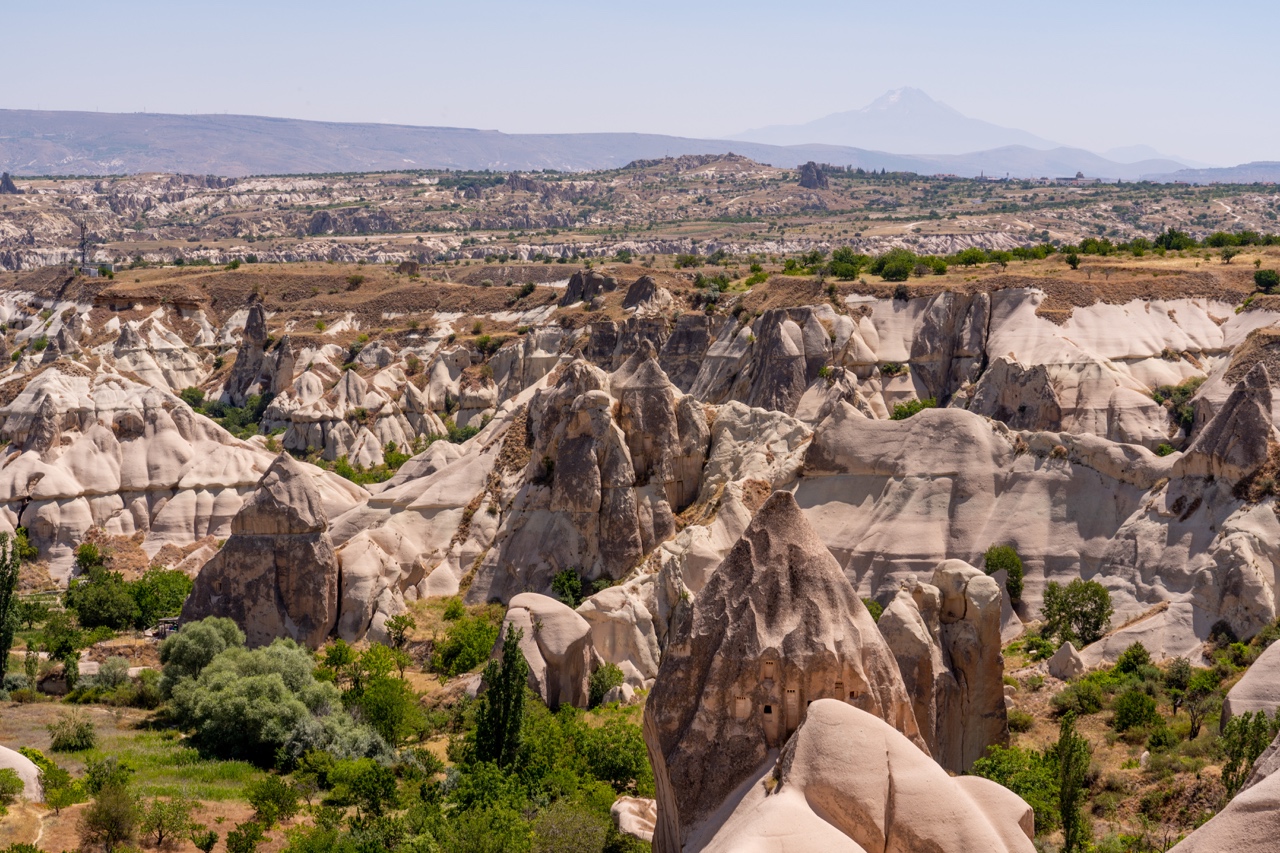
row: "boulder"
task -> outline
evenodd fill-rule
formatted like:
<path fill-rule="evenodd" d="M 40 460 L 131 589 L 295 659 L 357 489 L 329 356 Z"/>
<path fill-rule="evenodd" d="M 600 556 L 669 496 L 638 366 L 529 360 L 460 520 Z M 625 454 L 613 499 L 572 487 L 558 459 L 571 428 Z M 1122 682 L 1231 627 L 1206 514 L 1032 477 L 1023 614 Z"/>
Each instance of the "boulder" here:
<path fill-rule="evenodd" d="M 803 721 L 810 702 L 832 696 L 884 719 L 925 750 L 897 664 L 864 604 L 789 493 L 776 491 L 763 506 L 674 628 L 645 709 L 644 736 L 654 770 L 658 805 L 655 851 L 679 851 L 695 827 L 718 810 L 775 749 L 780 748 Z"/>
<path fill-rule="evenodd" d="M 1234 716 L 1250 712 L 1264 711 L 1273 716 L 1280 707 L 1280 643 L 1272 643 L 1246 671 L 1242 678 L 1231 688 L 1223 702 L 1221 720 L 1224 725 Z"/>
<path fill-rule="evenodd" d="M 1049 658 L 1047 666 L 1050 676 L 1066 681 L 1076 678 L 1083 674 L 1086 669 L 1084 661 L 1071 642 L 1066 642 Z"/>
<path fill-rule="evenodd" d="M 657 674 L 661 652 L 656 634 L 653 616 L 638 590 L 631 584 L 611 587 L 593 595 L 581 604 L 576 610 L 590 625 L 592 647 L 603 660 L 620 666 L 627 678 L 627 684 L 634 688 L 648 688 Z"/>
<path fill-rule="evenodd" d="M 20 753 L 0 745 L 0 769 L 10 769 L 16 772 L 24 787 L 22 797 L 33 802 L 42 802 L 43 798 L 38 778 L 39 768 L 29 759 Z"/>
<path fill-rule="evenodd" d="M 753 775 L 753 781 L 720 824 L 711 820 L 687 848 L 705 853 L 808 853 L 817 849 L 831 853 L 976 853 L 1033 853 L 1033 810 L 1019 796 L 989 780 L 970 776 L 951 777 L 888 723 L 849 704 L 822 698 L 811 705 L 805 720 L 775 761 L 765 761 Z"/>
<path fill-rule="evenodd" d="M 615 826 L 620 833 L 632 836 L 646 842 L 652 842 L 657 814 L 656 801 L 652 799 L 626 796 L 620 796 L 611 807 L 611 815 Z"/>
<path fill-rule="evenodd" d="M 267 645 L 277 637 L 289 637 L 314 649 L 323 643 L 337 624 L 339 601 L 339 565 L 327 530 L 329 521 L 321 498 L 308 471 L 288 453 L 280 453 L 232 521 L 231 536 L 213 558 L 202 567 L 182 611 L 182 622 L 220 615 L 233 619 L 245 632 L 249 646 Z"/>
<path fill-rule="evenodd" d="M 503 630 L 493 650 L 494 658 L 500 657 L 503 639 L 511 626 L 521 630 L 520 648 L 529 666 L 528 682 L 530 687 L 539 694 L 545 704 L 553 710 L 566 703 L 583 709 L 588 706 L 588 679 L 590 671 L 591 627 L 581 616 L 558 600 L 536 593 L 523 593 L 512 598 L 504 622 Z"/>

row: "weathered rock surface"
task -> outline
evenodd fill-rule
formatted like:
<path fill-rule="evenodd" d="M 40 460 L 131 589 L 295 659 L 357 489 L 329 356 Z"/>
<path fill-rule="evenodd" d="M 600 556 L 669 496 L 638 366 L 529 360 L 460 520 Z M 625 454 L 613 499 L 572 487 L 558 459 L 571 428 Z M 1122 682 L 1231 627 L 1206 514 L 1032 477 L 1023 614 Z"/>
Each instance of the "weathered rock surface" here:
<path fill-rule="evenodd" d="M 39 782 L 39 768 L 29 759 L 15 750 L 0 745 L 0 769 L 10 769 L 16 772 L 24 787 L 21 796 L 32 802 L 42 802 L 43 798 Z"/>
<path fill-rule="evenodd" d="M 833 696 L 885 719 L 924 748 L 897 665 L 867 610 L 788 492 L 773 493 L 674 629 L 645 709 L 644 733 L 656 779 L 658 810 L 655 850 L 677 851 L 697 825 L 708 818 L 802 722 L 810 702 Z"/>
<path fill-rule="evenodd" d="M 512 598 L 504 620 L 503 630 L 493 651 L 494 657 L 500 657 L 503 638 L 512 627 L 521 631 L 520 648 L 529 667 L 528 683 L 548 707 L 555 709 L 564 704 L 587 708 L 591 653 L 591 626 L 580 616 L 560 601 L 537 593 L 523 593 Z"/>
<path fill-rule="evenodd" d="M 1221 719 L 1224 725 L 1231 717 L 1250 712 L 1264 711 L 1273 717 L 1280 708 L 1280 644 L 1272 643 L 1259 657 L 1229 691 L 1223 703 Z"/>
<path fill-rule="evenodd" d="M 1021 798 L 993 782 L 972 776 L 951 777 L 884 720 L 837 700 L 821 699 L 812 704 L 803 723 L 775 761 L 762 762 L 717 819 L 708 822 L 685 849 L 714 853 L 805 853 L 816 850 L 856 853 L 910 853 L 928 850 L 937 853 L 1032 853 L 1033 811 Z M 678 850 L 663 845 L 661 804 L 654 851 Z"/>
<path fill-rule="evenodd" d="M 652 842 L 656 820 L 656 801 L 652 799 L 623 796 L 617 799 L 611 808 L 611 815 L 615 826 L 619 832 L 647 842 Z"/>
<path fill-rule="evenodd" d="M 306 471 L 289 454 L 280 454 L 232 521 L 231 536 L 213 558 L 203 566 L 181 614 L 184 622 L 217 615 L 231 618 L 244 629 L 249 646 L 267 645 L 276 637 L 287 636 L 313 648 L 322 644 L 336 626 L 339 603 L 339 566 L 327 530 L 327 517 L 319 495 Z"/>
<path fill-rule="evenodd" d="M 825 174 L 819 166 L 813 161 L 809 161 L 801 166 L 800 170 L 799 181 L 800 186 L 807 189 L 827 189 L 829 183 Z"/>
<path fill-rule="evenodd" d="M 1076 678 L 1083 674 L 1086 668 L 1083 660 L 1071 642 L 1065 642 L 1049 659 L 1047 663 L 1048 671 L 1053 677 L 1066 681 Z"/>
<path fill-rule="evenodd" d="M 878 625 L 896 658 L 920 729 L 932 755 L 944 769 L 962 773 L 993 744 L 1006 744 L 1008 740 L 1000 633 L 1001 591 L 994 580 L 961 560 L 947 560 L 940 564 L 932 576 L 933 584 L 907 583 L 882 615 Z"/>

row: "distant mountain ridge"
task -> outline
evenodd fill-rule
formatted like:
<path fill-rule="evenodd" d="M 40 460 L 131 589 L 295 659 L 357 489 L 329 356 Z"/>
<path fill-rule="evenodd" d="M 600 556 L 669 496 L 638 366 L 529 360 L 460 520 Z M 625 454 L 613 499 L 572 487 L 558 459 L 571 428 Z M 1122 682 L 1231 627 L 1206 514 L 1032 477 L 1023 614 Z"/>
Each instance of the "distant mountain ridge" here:
<path fill-rule="evenodd" d="M 1215 168 L 1183 169 L 1171 172 L 1153 173 L 1143 176 L 1147 179 L 1160 182 L 1181 182 L 1202 184 L 1213 183 L 1237 183 L 1241 184 L 1262 183 L 1280 183 L 1280 161 L 1256 161 L 1231 167 Z"/>
<path fill-rule="evenodd" d="M 1063 146 L 1031 133 L 964 116 L 958 111 L 935 100 L 920 89 L 907 87 L 890 91 L 864 108 L 835 113 L 804 124 L 767 126 L 732 135 L 734 139 L 776 145 L 819 143 L 914 154 L 933 155 L 959 154 L 1018 145 L 1043 150 L 1058 148 Z"/>
<path fill-rule="evenodd" d="M 782 146 L 734 140 L 713 140 L 635 133 L 509 134 L 493 130 L 375 124 L 354 124 L 236 115 L 182 115 L 0 110 L 0 170 L 19 175 L 99 175 L 165 172 L 230 176 L 435 169 L 518 171 L 542 170 L 583 171 L 619 168 L 635 160 L 694 154 L 736 153 L 777 167 L 792 168 L 809 161 L 889 171 L 968 176 L 1059 177 L 1081 172 L 1097 178 L 1134 180 L 1143 174 L 1176 172 L 1184 164 L 1170 160 L 1147 160 L 1123 165 L 1086 151 L 1061 147 L 1041 151 L 1020 144 L 960 155 L 915 156 L 825 144 Z"/>

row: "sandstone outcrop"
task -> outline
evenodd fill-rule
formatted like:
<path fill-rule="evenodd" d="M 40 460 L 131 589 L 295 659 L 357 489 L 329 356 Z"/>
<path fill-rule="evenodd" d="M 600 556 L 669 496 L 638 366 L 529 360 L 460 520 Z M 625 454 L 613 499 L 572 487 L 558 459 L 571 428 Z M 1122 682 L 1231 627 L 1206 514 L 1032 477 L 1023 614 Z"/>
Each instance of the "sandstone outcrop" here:
<path fill-rule="evenodd" d="M 873 619 L 788 492 L 776 491 L 765 503 L 673 631 L 646 706 L 643 731 L 655 774 L 658 808 L 655 850 L 678 851 L 696 825 L 707 819 L 758 768 L 770 750 L 780 748 L 803 721 L 810 702 L 832 696 L 883 718 L 924 748 L 898 668 Z"/>
<path fill-rule="evenodd" d="M 32 802 L 41 802 L 43 798 L 39 782 L 39 768 L 29 759 L 17 751 L 0 745 L 0 769 L 10 769 L 16 772 L 24 787 L 21 796 Z"/>
<path fill-rule="evenodd" d="M 813 161 L 809 161 L 800 167 L 799 182 L 800 186 L 807 189 L 827 189 L 829 183 L 825 174 L 819 166 Z"/>
<path fill-rule="evenodd" d="M 611 816 L 615 826 L 619 832 L 647 842 L 652 842 L 657 816 L 656 801 L 652 799 L 626 796 L 622 796 L 617 799 L 611 808 Z"/>
<path fill-rule="evenodd" d="M 337 625 L 339 566 L 327 530 L 327 516 L 319 495 L 302 465 L 283 452 L 268 470 L 232 521 L 230 539 L 201 569 L 181 614 L 184 622 L 217 615 L 232 618 L 244 630 L 249 646 L 265 645 L 284 635 L 313 648 L 320 646 Z"/>
<path fill-rule="evenodd" d="M 1222 705 L 1221 720 L 1224 724 L 1234 716 L 1250 712 L 1264 711 L 1273 717 L 1280 708 L 1280 644 L 1272 643 L 1258 658 L 1229 691 Z"/>
<path fill-rule="evenodd" d="M 598 271 L 588 270 L 575 273 L 570 279 L 564 296 L 560 303 L 563 307 L 584 301 L 589 302 L 603 293 L 611 292 L 617 289 L 618 281 L 612 276 L 606 275 Z"/>
<path fill-rule="evenodd" d="M 1065 642 L 1049 659 L 1047 663 L 1049 674 L 1056 678 L 1066 681 L 1076 678 L 1083 674 L 1086 669 L 1084 661 L 1071 642 Z"/>
<path fill-rule="evenodd" d="M 1001 591 L 994 580 L 961 560 L 948 560 L 941 563 L 932 575 L 933 584 L 908 582 L 881 615 L 878 626 L 896 658 L 921 732 L 935 760 L 945 769 L 955 772 L 966 772 L 991 744 L 1007 744 L 1008 730 L 1004 693 L 1000 630 Z"/>
<path fill-rule="evenodd" d="M 535 593 L 523 593 L 512 598 L 504 620 L 503 630 L 493 651 L 493 657 L 501 657 L 502 639 L 513 627 L 521 632 L 520 647 L 529 668 L 528 684 L 552 710 L 565 703 L 581 708 L 587 708 L 591 653 L 591 627 L 583 618 L 560 601 Z"/>
<path fill-rule="evenodd" d="M 723 824 L 709 821 L 685 849 L 713 853 L 802 853 L 818 850 L 846 853 L 905 853 L 928 850 L 937 853 L 1031 853 L 1034 815 L 1025 801 L 1003 787 L 976 776 L 951 777 L 884 720 L 837 700 L 821 699 L 812 704 L 804 721 L 776 759 L 757 767 L 735 801 L 726 804 Z M 678 849 L 663 846 L 661 803 L 654 850 Z"/>

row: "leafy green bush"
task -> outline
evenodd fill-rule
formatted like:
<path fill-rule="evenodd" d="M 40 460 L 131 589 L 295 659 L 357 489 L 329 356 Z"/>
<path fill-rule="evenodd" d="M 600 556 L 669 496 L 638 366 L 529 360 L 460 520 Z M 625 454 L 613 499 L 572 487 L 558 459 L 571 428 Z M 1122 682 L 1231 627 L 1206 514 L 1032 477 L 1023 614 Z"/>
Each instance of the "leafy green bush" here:
<path fill-rule="evenodd" d="M 447 629 L 445 638 L 435 648 L 431 660 L 432 670 L 448 677 L 453 677 L 476 668 L 486 660 L 498 637 L 499 627 L 482 615 L 473 617 L 464 616 L 453 621 Z"/>
<path fill-rule="evenodd" d="M 195 387 L 188 387 L 183 389 L 179 393 L 179 398 L 191 408 L 195 410 L 201 409 L 203 405 L 205 397 L 205 393 L 202 389 Z"/>
<path fill-rule="evenodd" d="M 1138 673 L 1141 668 L 1151 665 L 1151 658 L 1149 653 L 1141 642 L 1134 642 L 1120 655 L 1113 669 L 1120 673 Z"/>
<path fill-rule="evenodd" d="M 892 420 L 905 420 L 926 409 L 936 408 L 936 400 L 933 398 L 927 398 L 922 400 L 917 399 L 894 405 L 893 409 L 890 416 Z"/>
<path fill-rule="evenodd" d="M 61 714 L 57 720 L 46 727 L 51 739 L 51 749 L 56 752 L 74 752 L 92 749 L 96 744 L 96 730 L 92 722 L 83 716 L 81 712 L 73 710 Z"/>
<path fill-rule="evenodd" d="M 885 281 L 900 282 L 908 280 L 917 262 L 917 257 L 911 251 L 901 248 L 894 248 L 875 258 L 871 263 L 869 269 L 871 273 L 882 277 Z"/>
<path fill-rule="evenodd" d="M 569 607 L 575 608 L 582 602 L 582 583 L 577 571 L 572 568 L 567 568 L 556 573 L 553 577 L 551 584 L 552 591 Z"/>
<path fill-rule="evenodd" d="M 1071 714 L 1083 716 L 1099 712 L 1103 706 L 1103 698 L 1102 691 L 1094 681 L 1084 680 L 1068 686 L 1053 697 L 1050 702 L 1056 713 L 1060 715 Z"/>
<path fill-rule="evenodd" d="M 599 705 L 610 690 L 621 685 L 626 681 L 622 669 L 612 662 L 605 662 L 592 673 L 589 679 L 589 706 L 594 708 Z"/>
<path fill-rule="evenodd" d="M 1172 418 L 1183 430 L 1189 433 L 1194 425 L 1195 412 L 1191 402 L 1192 398 L 1204 382 L 1207 377 L 1195 376 L 1188 379 L 1176 386 L 1165 385 L 1157 387 L 1152 395 L 1156 402 L 1164 404 L 1169 411 Z"/>
<path fill-rule="evenodd" d="M 1133 688 L 1123 693 L 1115 700 L 1112 727 L 1118 732 L 1125 732 L 1131 729 L 1159 724 L 1161 720 L 1157 711 L 1155 700 L 1141 689 Z"/>
<path fill-rule="evenodd" d="M 454 621 L 466 616 L 466 609 L 461 599 L 457 597 L 453 597 L 448 600 L 443 613 L 443 619 L 447 621 Z"/>
<path fill-rule="evenodd" d="M 71 582 L 64 596 L 65 607 L 75 613 L 80 624 L 87 628 L 102 626 L 118 630 L 132 627 L 139 618 L 140 610 L 128 586 L 119 572 L 110 572 L 100 565 L 92 565 L 88 571 L 88 576 Z M 80 548 L 91 547 L 88 542 Z"/>
<path fill-rule="evenodd" d="M 1256 288 L 1264 293 L 1271 294 L 1280 286 L 1280 273 L 1273 269 L 1257 269 L 1254 274 L 1254 280 Z"/>
<path fill-rule="evenodd" d="M 1022 561 L 1014 548 L 1007 545 L 991 546 L 984 554 L 984 572 L 989 575 L 1002 570 L 1007 572 L 1006 589 L 1012 602 L 1020 602 L 1023 589 L 1024 570 Z"/>
<path fill-rule="evenodd" d="M 24 783 L 15 770 L 8 768 L 0 768 L 0 815 L 6 814 L 7 806 L 13 804 L 23 792 L 25 787 Z"/>
<path fill-rule="evenodd" d="M 246 637 L 232 619 L 221 617 L 208 617 L 201 620 L 183 625 L 178 632 L 168 636 L 160 645 L 160 660 L 163 666 L 163 677 L 161 689 L 165 696 L 170 695 L 174 686 L 183 678 L 196 678 L 213 659 L 228 648 L 243 647 Z"/>
<path fill-rule="evenodd" d="M 884 610 L 883 606 L 873 598 L 865 598 L 861 600 L 867 608 L 874 621 L 879 622 Z"/>
<path fill-rule="evenodd" d="M 1045 660 L 1051 657 L 1057 650 L 1059 645 L 1043 637 L 1037 636 L 1029 636 L 1023 643 L 1023 647 L 1033 661 Z"/>
<path fill-rule="evenodd" d="M 1011 732 L 1020 733 L 1024 733 L 1031 730 L 1034 724 L 1034 716 L 1028 712 L 1018 708 L 1010 708 L 1007 715 L 1009 728 Z"/>
<path fill-rule="evenodd" d="M 267 767 L 294 760 L 312 749 L 323 748 L 342 756 L 379 755 L 387 751 L 384 741 L 369 728 L 357 725 L 342 708 L 340 692 L 333 684 L 316 680 L 314 658 L 290 639 L 278 639 L 269 646 L 252 650 L 231 646 L 214 657 L 196 678 L 183 678 L 172 688 L 171 714 L 177 726 L 192 731 L 191 741 L 203 754 L 223 759 L 239 759 Z"/>
<path fill-rule="evenodd" d="M 1042 630 L 1042 636 L 1056 638 L 1059 643 L 1070 641 L 1079 646 L 1087 645 L 1101 638 L 1108 628 L 1113 609 L 1109 592 L 1099 583 L 1076 578 L 1064 587 L 1055 582 L 1050 581 L 1045 590 L 1041 614 L 1045 624 Z"/>
<path fill-rule="evenodd" d="M 300 797 L 297 790 L 275 775 L 268 775 L 248 785 L 245 790 L 246 798 L 254 810 L 254 820 L 269 828 L 281 821 L 292 819 L 298 812 L 300 807 Z"/>
<path fill-rule="evenodd" d="M 998 783 L 1019 795 L 1034 810 L 1036 833 L 1050 833 L 1061 825 L 1059 806 L 1059 786 L 1057 762 L 1048 755 L 1032 750 L 992 745 L 985 756 L 974 763 L 970 773 Z"/>

